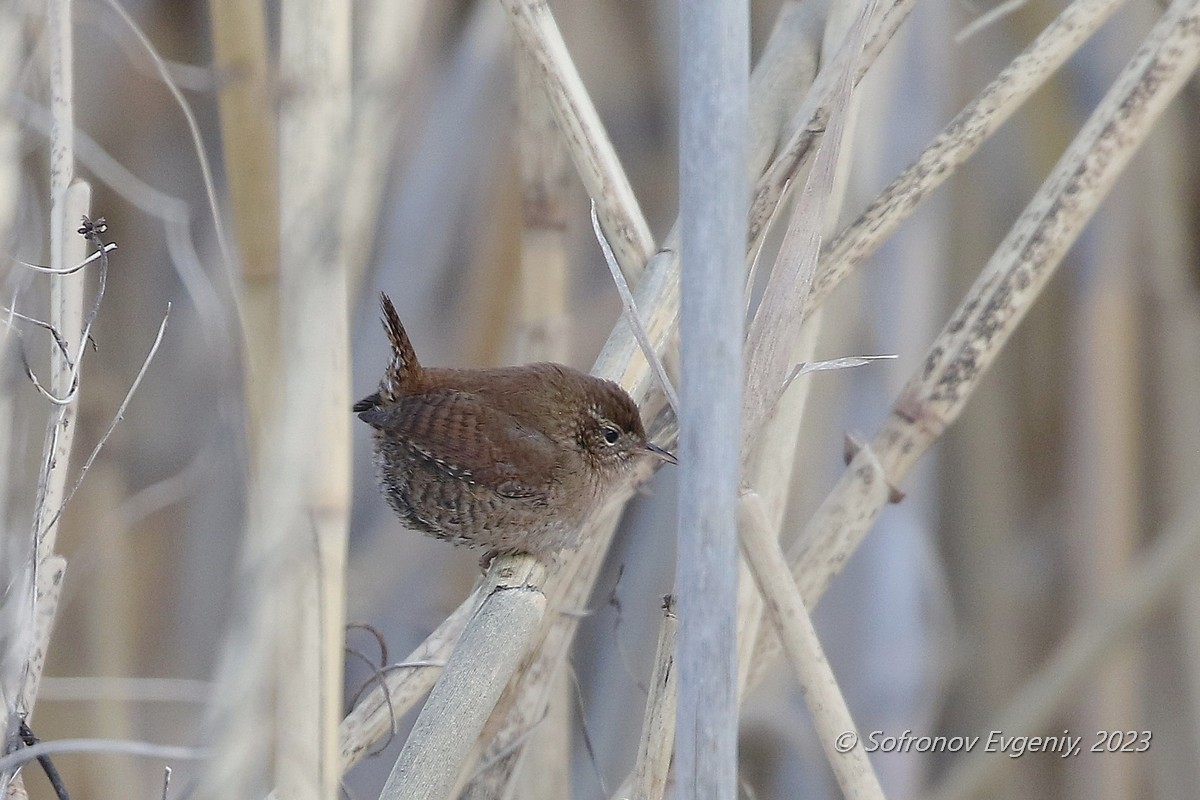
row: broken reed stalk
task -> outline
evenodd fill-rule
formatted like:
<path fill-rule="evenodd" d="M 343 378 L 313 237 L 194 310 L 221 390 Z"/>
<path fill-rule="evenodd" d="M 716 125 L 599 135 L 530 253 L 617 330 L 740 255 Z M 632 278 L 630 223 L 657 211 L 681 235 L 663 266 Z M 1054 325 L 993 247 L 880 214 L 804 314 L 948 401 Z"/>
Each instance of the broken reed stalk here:
<path fill-rule="evenodd" d="M 677 672 L 674 668 L 677 622 L 673 598 L 669 596 L 664 599 L 663 613 L 664 617 L 660 629 L 654 666 L 651 674 L 645 714 L 632 781 L 632 789 L 617 794 L 637 800 L 659 800 L 664 797 L 674 749 L 677 688 Z"/>

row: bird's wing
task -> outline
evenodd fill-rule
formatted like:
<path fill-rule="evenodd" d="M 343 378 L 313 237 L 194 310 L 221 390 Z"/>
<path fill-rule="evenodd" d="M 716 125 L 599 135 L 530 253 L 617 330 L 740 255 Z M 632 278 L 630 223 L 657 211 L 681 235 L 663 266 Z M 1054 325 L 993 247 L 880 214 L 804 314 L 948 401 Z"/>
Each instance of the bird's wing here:
<path fill-rule="evenodd" d="M 445 389 L 424 392 L 420 395 L 397 399 L 395 403 L 363 410 L 359 416 L 363 421 L 404 443 L 431 465 L 451 476 L 490 488 L 503 496 L 535 500 L 544 497 L 549 484 L 556 479 L 559 467 L 554 446 L 544 434 L 520 425 L 507 414 L 482 403 L 476 395 L 456 390 Z"/>

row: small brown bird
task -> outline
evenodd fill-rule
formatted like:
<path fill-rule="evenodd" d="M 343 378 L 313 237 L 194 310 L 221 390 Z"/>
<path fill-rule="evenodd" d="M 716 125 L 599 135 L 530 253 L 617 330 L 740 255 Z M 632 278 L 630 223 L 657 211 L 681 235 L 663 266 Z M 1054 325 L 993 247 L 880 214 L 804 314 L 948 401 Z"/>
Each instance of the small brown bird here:
<path fill-rule="evenodd" d="M 407 526 L 458 544 L 486 547 L 495 554 L 525 552 L 546 560 L 563 547 L 573 546 L 582 523 L 615 488 L 630 478 L 639 459 L 649 454 L 675 464 L 675 456 L 648 442 L 636 404 L 625 391 L 613 383 L 552 362 L 491 369 L 422 368 L 389 297 L 381 293 L 382 319 L 393 352 L 378 391 L 353 405 L 360 419 L 375 428 L 375 456 L 379 485 L 389 504 Z"/>

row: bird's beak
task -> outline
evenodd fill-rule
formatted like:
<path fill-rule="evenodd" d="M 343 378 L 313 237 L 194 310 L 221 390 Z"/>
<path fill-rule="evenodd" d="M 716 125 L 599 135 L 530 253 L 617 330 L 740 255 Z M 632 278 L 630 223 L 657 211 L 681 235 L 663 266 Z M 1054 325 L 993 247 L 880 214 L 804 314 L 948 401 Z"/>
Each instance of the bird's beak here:
<path fill-rule="evenodd" d="M 673 464 L 678 464 L 676 456 L 664 449 L 652 443 L 647 443 L 645 449 L 659 458 L 663 461 Z"/>

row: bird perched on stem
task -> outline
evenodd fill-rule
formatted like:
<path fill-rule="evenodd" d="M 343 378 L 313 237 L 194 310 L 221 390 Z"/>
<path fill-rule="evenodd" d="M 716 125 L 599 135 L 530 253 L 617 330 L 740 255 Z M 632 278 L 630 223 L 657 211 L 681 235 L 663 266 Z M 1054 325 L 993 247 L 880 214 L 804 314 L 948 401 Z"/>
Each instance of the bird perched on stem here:
<path fill-rule="evenodd" d="M 545 560 L 564 547 L 572 546 L 584 522 L 616 488 L 632 478 L 639 460 L 648 456 L 675 463 L 674 456 L 648 441 L 637 406 L 630 396 L 616 384 L 552 362 L 491 369 L 422 368 L 389 296 L 381 293 L 382 320 L 393 352 L 377 391 L 353 406 L 360 419 L 375 428 L 375 463 L 381 491 L 404 525 L 455 543 L 488 548 L 491 554 L 528 553 Z"/>

